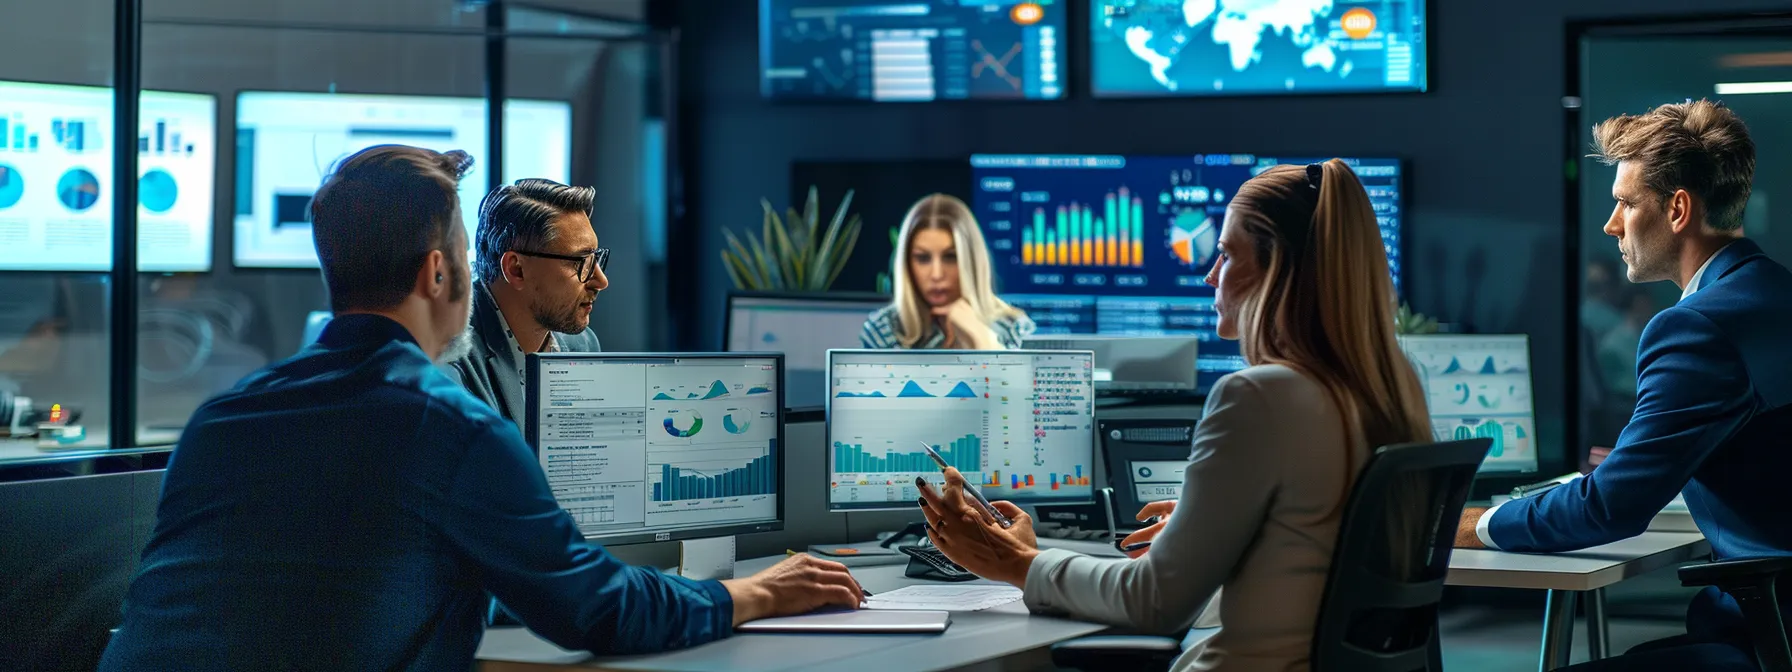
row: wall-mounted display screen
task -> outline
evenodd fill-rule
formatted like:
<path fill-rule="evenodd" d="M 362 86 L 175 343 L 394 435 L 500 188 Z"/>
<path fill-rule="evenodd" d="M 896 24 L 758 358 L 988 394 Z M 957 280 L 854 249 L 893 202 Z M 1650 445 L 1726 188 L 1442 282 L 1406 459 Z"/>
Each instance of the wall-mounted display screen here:
<path fill-rule="evenodd" d="M 1056 99 L 1064 96 L 1064 39 L 1069 0 L 760 0 L 762 94 L 772 99 L 852 99 L 905 102 L 945 99 Z"/>
<path fill-rule="evenodd" d="M 117 184 L 112 158 L 117 138 L 112 125 L 114 96 L 112 88 L 0 81 L 0 271 L 109 271 L 112 265 L 113 199 Z M 216 153 L 216 100 L 210 95 L 143 90 L 140 97 L 140 128 L 130 138 L 139 153 L 138 269 L 156 272 L 189 272 L 210 270 Z"/>
<path fill-rule="evenodd" d="M 1091 89 L 1097 97 L 1128 97 L 1284 94 L 1426 90 L 1425 0 L 1090 0 Z"/>
<path fill-rule="evenodd" d="M 336 162 L 362 149 L 381 144 L 404 144 L 442 151 L 460 148 L 475 157 L 475 165 L 459 184 L 463 219 L 470 245 L 477 225 L 477 207 L 486 192 L 485 166 L 478 161 L 487 144 L 485 99 L 380 95 L 355 95 L 283 92 L 245 92 L 238 96 L 237 117 L 233 261 L 238 267 L 314 268 L 318 267 L 309 218 L 310 198 Z M 541 177 L 567 183 L 570 173 L 571 109 L 567 102 L 510 99 L 505 106 L 504 181 Z"/>

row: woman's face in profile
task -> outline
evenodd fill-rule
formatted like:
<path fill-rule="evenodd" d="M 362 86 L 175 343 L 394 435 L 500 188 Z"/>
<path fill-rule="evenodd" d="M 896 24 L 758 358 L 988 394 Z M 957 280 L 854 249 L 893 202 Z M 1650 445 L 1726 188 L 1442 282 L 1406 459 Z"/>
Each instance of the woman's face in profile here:
<path fill-rule="evenodd" d="M 1239 337 L 1239 302 L 1253 290 L 1261 275 L 1256 248 L 1250 237 L 1242 234 L 1239 227 L 1232 226 L 1233 211 L 1228 209 L 1218 242 L 1215 261 L 1204 281 L 1215 289 L 1215 309 L 1218 315 L 1217 334 L 1223 339 L 1236 341 Z"/>
<path fill-rule="evenodd" d="M 953 236 L 947 231 L 936 229 L 923 229 L 913 233 L 908 254 L 909 272 L 916 290 L 932 308 L 951 305 L 961 298 L 958 263 Z"/>

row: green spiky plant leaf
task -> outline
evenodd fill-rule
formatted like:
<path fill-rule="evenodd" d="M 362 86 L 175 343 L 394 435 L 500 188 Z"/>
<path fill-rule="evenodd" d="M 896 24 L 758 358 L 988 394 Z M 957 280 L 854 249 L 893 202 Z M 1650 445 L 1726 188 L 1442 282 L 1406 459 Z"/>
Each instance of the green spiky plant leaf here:
<path fill-rule="evenodd" d="M 782 218 L 767 200 L 761 199 L 762 219 L 758 232 L 746 231 L 744 244 L 734 232 L 724 230 L 726 247 L 721 253 L 724 268 L 737 289 L 764 291 L 826 291 L 850 261 L 862 227 L 860 216 L 849 213 L 853 192 L 847 192 L 823 229 L 817 188 L 811 186 L 801 212 L 792 206 Z"/>
<path fill-rule="evenodd" d="M 1439 325 L 1435 319 L 1413 311 L 1408 304 L 1402 302 L 1399 306 L 1396 313 L 1396 334 L 1404 335 L 1432 334 L 1437 332 Z"/>

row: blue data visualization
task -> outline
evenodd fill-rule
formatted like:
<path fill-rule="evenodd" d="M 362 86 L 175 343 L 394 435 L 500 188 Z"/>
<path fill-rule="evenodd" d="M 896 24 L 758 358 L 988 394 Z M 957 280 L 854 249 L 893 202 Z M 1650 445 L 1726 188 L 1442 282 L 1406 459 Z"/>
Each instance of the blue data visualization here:
<path fill-rule="evenodd" d="M 18 170 L 10 165 L 0 164 L 0 209 L 10 208 L 18 203 L 24 194 L 24 178 Z"/>
<path fill-rule="evenodd" d="M 942 99 L 1057 99 L 1065 96 L 1063 46 L 1069 0 L 760 0 L 761 86 L 764 97 L 776 99 L 849 99 L 908 102 Z"/>
<path fill-rule="evenodd" d="M 1411 361 L 1425 389 L 1435 437 L 1440 441 L 1480 438 L 1491 438 L 1492 444 L 1482 469 L 1486 471 L 1531 471 L 1537 468 L 1536 432 L 1528 338 L 1524 335 L 1416 335 L 1400 337 L 1401 347 Z"/>
<path fill-rule="evenodd" d="M 1096 334 L 1126 336 L 1195 336 L 1201 339 L 1198 377 L 1202 387 L 1245 365 L 1236 344 L 1217 338 L 1212 288 L 1203 281 L 1215 261 L 1217 242 L 1228 204 L 1241 185 L 1256 174 L 1280 164 L 1306 165 L 1322 159 L 1266 157 L 1241 153 L 1170 156 L 1067 155 L 973 155 L 973 209 L 987 237 L 1002 298 L 1025 310 L 1043 334 Z M 1401 284 L 1401 163 L 1396 159 L 1345 158 L 1363 183 L 1377 216 L 1396 292 Z"/>
<path fill-rule="evenodd" d="M 1426 90 L 1426 0 L 1090 0 L 1091 89 L 1095 95 L 1121 97 L 1278 94 Z"/>

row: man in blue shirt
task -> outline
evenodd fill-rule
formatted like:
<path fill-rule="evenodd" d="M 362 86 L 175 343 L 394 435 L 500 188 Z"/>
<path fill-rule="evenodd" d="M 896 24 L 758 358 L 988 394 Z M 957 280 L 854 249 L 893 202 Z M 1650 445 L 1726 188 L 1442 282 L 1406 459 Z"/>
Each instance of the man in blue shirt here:
<path fill-rule="evenodd" d="M 844 566 L 800 555 L 752 578 L 698 582 L 623 563 L 583 539 L 574 521 L 556 503 L 532 454 L 512 425 L 441 373 L 434 364 L 465 349 L 471 278 L 455 188 L 471 161 L 464 153 L 381 145 L 350 156 L 325 181 L 313 200 L 314 238 L 336 316 L 316 344 L 251 376 L 196 410 L 168 466 L 155 530 L 127 596 L 123 622 L 101 661 L 100 670 L 220 670 L 277 669 L 412 670 L 469 669 L 481 634 L 488 590 L 536 632 L 564 648 L 607 653 L 649 652 L 696 645 L 727 636 L 743 620 L 858 604 L 863 596 Z"/>
<path fill-rule="evenodd" d="M 1468 509 L 1460 522 L 1456 545 L 1524 552 L 1564 552 L 1608 543 L 1641 534 L 1666 504 L 1680 494 L 1717 560 L 1792 555 L 1792 499 L 1784 481 L 1792 466 L 1784 437 L 1792 433 L 1792 282 L 1792 273 L 1743 236 L 1742 222 L 1751 189 L 1756 150 L 1742 121 L 1724 106 L 1701 100 L 1660 106 L 1642 115 L 1623 115 L 1595 126 L 1599 158 L 1618 167 L 1612 193 L 1617 204 L 1603 231 L 1615 238 L 1632 282 L 1672 281 L 1682 289 L 1680 302 L 1654 316 L 1642 332 L 1637 352 L 1637 406 L 1609 456 L 1588 476 L 1536 496 L 1512 500 L 1491 510 Z M 1752 645 L 1736 601 L 1712 587 L 1698 595 L 1688 612 L 1687 635 L 1639 646 L 1627 655 L 1572 668 L 1578 671 L 1754 669 Z M 1792 604 L 1782 591 L 1782 609 Z"/>

